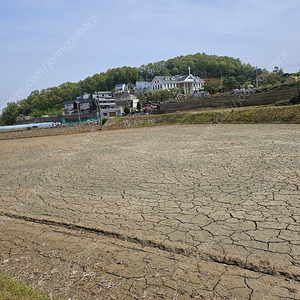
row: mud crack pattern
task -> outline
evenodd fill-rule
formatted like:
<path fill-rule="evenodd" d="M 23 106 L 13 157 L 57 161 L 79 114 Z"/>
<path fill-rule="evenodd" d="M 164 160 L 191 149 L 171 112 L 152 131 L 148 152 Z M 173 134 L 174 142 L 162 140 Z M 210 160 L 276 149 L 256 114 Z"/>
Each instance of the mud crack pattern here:
<path fill-rule="evenodd" d="M 299 175 L 300 129 L 298 125 L 197 125 L 193 126 L 174 126 L 90 133 L 74 135 L 1 141 L 0 166 L 0 218 L 1 224 L 0 261 L 2 269 L 56 294 L 75 299 L 231 299 L 300 299 L 300 208 Z"/>

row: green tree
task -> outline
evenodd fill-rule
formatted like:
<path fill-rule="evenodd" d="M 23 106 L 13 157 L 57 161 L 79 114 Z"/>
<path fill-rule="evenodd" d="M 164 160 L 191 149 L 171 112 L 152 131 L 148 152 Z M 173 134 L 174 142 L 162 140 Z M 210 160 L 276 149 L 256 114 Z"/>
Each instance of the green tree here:
<path fill-rule="evenodd" d="M 3 120 L 1 114 L 0 116 L 0 126 L 5 126 L 5 124 Z"/>
<path fill-rule="evenodd" d="M 26 101 L 27 105 L 31 107 L 32 111 L 33 111 L 33 110 L 38 108 L 39 109 L 41 105 L 40 93 L 38 90 L 34 90 L 36 91 L 32 91 L 25 101 Z"/>
<path fill-rule="evenodd" d="M 67 101 L 71 100 L 76 99 L 76 97 L 80 95 L 79 89 L 77 83 L 67 82 L 60 85 L 59 86 L 59 94 L 61 98 L 63 101 Z"/>
<path fill-rule="evenodd" d="M 32 113 L 29 115 L 32 117 L 37 118 L 41 117 L 44 113 L 42 110 L 35 108 L 37 109 L 34 109 Z"/>
<path fill-rule="evenodd" d="M 272 84 L 272 85 L 276 83 L 279 83 L 281 78 L 280 75 L 279 75 L 275 73 L 272 73 L 268 75 L 267 74 L 266 79 L 268 84 Z"/>
<path fill-rule="evenodd" d="M 240 87 L 240 84 L 234 76 L 230 76 L 229 78 L 224 79 L 224 84 L 223 82 L 224 86 L 224 90 L 228 90 L 229 91 Z"/>
<path fill-rule="evenodd" d="M 171 75 L 176 76 L 174 75 L 179 75 L 179 69 L 176 67 L 175 67 L 170 71 Z"/>
<path fill-rule="evenodd" d="M 7 105 L 2 111 L 1 119 L 5 125 L 14 125 L 16 121 L 17 116 L 19 115 L 20 109 L 18 104 L 13 102 L 8 102 Z"/>
<path fill-rule="evenodd" d="M 22 114 L 26 116 L 28 116 L 31 112 L 32 114 L 33 109 L 31 104 L 29 100 L 24 99 L 18 102 L 18 103 L 20 107 L 20 114 Z"/>
<path fill-rule="evenodd" d="M 214 93 L 221 92 L 222 84 L 220 79 L 211 79 L 213 80 L 209 80 L 205 82 L 204 86 L 204 90 L 210 92 L 210 93 Z"/>
<path fill-rule="evenodd" d="M 125 105 L 124 112 L 126 115 L 130 113 L 130 109 L 127 105 L 126 107 Z"/>
<path fill-rule="evenodd" d="M 174 99 L 179 92 L 179 89 L 175 88 L 173 89 L 167 90 L 154 90 L 156 91 L 151 90 L 146 93 L 143 97 L 142 101 L 146 104 L 156 104 L 169 100 Z"/>
<path fill-rule="evenodd" d="M 245 84 L 247 80 L 246 81 L 246 76 L 244 75 L 240 75 L 236 77 L 236 80 L 241 84 Z"/>

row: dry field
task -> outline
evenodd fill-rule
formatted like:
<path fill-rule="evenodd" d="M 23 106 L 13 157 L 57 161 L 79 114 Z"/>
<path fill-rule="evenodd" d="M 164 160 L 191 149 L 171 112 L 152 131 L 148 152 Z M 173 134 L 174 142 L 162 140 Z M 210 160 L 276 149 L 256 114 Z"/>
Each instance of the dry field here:
<path fill-rule="evenodd" d="M 0 269 L 66 299 L 300 299 L 300 125 L 194 125 L 190 126 L 171 126 L 85 133 L 72 135 L 6 140 L 0 141 Z"/>

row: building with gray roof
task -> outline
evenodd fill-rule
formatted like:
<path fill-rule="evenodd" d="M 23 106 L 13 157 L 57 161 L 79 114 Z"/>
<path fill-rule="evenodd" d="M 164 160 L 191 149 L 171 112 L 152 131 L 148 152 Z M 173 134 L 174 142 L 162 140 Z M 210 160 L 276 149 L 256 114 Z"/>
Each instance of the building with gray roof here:
<path fill-rule="evenodd" d="M 187 75 L 165 76 L 155 76 L 151 83 L 151 89 L 154 90 L 163 90 L 167 89 L 178 88 L 180 89 L 182 93 L 187 94 L 197 92 L 203 90 L 204 84 L 205 82 L 200 77 L 192 75 L 193 74 L 189 74 Z"/>

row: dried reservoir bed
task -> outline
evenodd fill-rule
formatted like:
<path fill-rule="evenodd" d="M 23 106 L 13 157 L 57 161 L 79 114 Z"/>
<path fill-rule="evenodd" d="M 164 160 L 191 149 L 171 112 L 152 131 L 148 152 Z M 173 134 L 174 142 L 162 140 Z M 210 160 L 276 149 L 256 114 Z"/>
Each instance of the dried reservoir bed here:
<path fill-rule="evenodd" d="M 71 135 L 1 141 L 0 166 L 0 269 L 57 295 L 73 299 L 235 299 L 300 299 L 300 161 L 300 125 L 204 125 L 168 126 L 86 133 Z"/>

